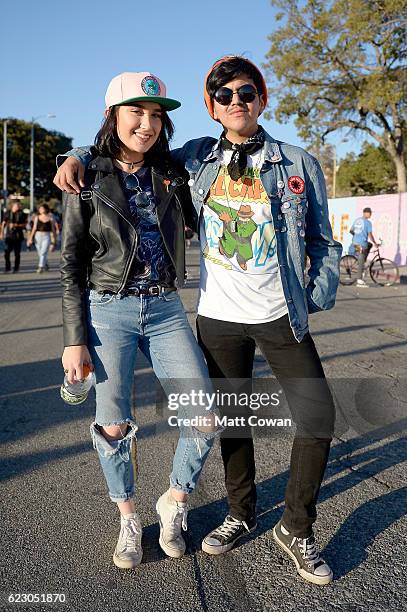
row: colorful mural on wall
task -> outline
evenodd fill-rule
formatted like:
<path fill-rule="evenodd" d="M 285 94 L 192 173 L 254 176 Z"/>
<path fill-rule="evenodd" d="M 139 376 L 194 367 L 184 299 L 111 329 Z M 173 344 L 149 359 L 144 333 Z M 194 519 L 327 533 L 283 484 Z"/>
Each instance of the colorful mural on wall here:
<path fill-rule="evenodd" d="M 369 207 L 373 210 L 371 220 L 373 227 L 373 234 L 377 241 L 380 237 L 384 241 L 380 253 L 385 257 L 395 260 L 398 265 L 407 265 L 407 193 L 400 194 L 388 194 L 373 196 L 329 199 L 329 209 L 334 238 L 342 242 L 345 254 L 351 243 L 350 227 L 356 218 L 362 215 L 363 208 Z"/>

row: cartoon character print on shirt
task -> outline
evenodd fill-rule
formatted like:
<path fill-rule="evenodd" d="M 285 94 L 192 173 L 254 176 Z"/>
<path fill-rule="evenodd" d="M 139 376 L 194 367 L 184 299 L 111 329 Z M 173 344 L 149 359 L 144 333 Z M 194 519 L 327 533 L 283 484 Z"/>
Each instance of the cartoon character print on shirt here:
<path fill-rule="evenodd" d="M 212 186 L 206 202 L 204 213 L 206 244 L 203 253 L 204 257 L 225 268 L 239 270 L 243 272 L 264 272 L 267 265 L 276 254 L 276 240 L 271 215 L 269 201 L 260 179 L 260 172 L 258 168 L 248 167 L 242 177 L 236 181 L 231 180 L 226 166 L 222 166 L 217 177 Z"/>
<path fill-rule="evenodd" d="M 213 200 L 208 200 L 207 204 L 218 216 L 223 223 L 223 231 L 218 244 L 219 253 L 229 259 L 236 255 L 237 262 L 242 270 L 247 270 L 247 263 L 253 256 L 253 252 L 251 242 L 251 238 L 257 228 L 257 224 L 251 218 L 254 214 L 249 205 L 241 204 L 237 211 L 231 208 L 218 203 Z"/>

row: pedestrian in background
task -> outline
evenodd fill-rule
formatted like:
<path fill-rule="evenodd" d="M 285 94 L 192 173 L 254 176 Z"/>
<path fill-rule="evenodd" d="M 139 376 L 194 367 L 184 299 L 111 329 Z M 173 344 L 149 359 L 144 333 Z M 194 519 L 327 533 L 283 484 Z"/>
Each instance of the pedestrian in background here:
<path fill-rule="evenodd" d="M 378 245 L 372 233 L 372 224 L 370 220 L 372 213 L 371 207 L 365 207 L 363 210 L 363 216 L 356 219 L 351 227 L 350 232 L 352 235 L 352 243 L 348 253 L 355 254 L 358 258 L 358 262 L 357 279 L 356 284 L 360 287 L 370 287 L 364 280 L 363 277 L 364 265 L 373 243 L 377 247 Z"/>
<path fill-rule="evenodd" d="M 14 252 L 14 273 L 18 272 L 20 264 L 20 258 L 21 246 L 24 239 L 24 230 L 26 226 L 27 218 L 26 214 L 22 211 L 21 206 L 17 201 L 16 203 L 12 204 L 10 211 L 6 215 L 1 225 L 0 234 L 0 238 L 5 240 L 5 249 L 4 253 L 5 261 L 5 273 L 11 272 L 11 265 L 10 256 L 11 252 Z"/>
<path fill-rule="evenodd" d="M 39 259 L 37 273 L 42 273 L 49 270 L 48 259 L 48 252 L 54 250 L 56 243 L 56 227 L 55 220 L 47 204 L 44 204 L 39 207 L 38 214 L 34 217 L 32 230 L 27 242 L 27 246 L 30 247 L 34 240 Z"/>

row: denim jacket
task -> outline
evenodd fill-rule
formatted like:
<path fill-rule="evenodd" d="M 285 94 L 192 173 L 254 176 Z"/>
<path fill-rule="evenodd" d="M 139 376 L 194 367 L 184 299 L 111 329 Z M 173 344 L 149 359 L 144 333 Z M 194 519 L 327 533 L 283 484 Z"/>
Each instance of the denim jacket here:
<path fill-rule="evenodd" d="M 329 217 L 325 181 L 320 165 L 316 159 L 301 148 L 273 139 L 266 131 L 264 160 L 261 170 L 261 180 L 269 198 L 277 245 L 277 254 L 283 289 L 288 309 L 290 324 L 296 339 L 300 342 L 308 330 L 308 314 L 329 309 L 334 306 L 339 279 L 339 262 L 342 252 L 342 245 L 333 239 Z M 221 148 L 220 141 L 210 136 L 188 141 L 183 147 L 172 151 L 174 160 L 185 167 L 190 177 L 189 182 L 193 203 L 199 218 L 205 201 L 212 185 L 217 176 L 220 165 Z M 64 155 L 73 155 L 85 165 L 89 163 L 91 156 L 87 147 L 73 150 Z M 305 282 L 305 254 L 309 259 L 310 267 L 307 272 L 308 283 Z"/>

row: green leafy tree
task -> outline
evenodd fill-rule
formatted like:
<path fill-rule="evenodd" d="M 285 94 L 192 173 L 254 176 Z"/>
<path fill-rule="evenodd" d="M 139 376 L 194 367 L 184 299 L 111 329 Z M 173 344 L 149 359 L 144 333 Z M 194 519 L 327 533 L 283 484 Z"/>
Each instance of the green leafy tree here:
<path fill-rule="evenodd" d="M 365 143 L 361 152 L 357 157 L 354 153 L 348 154 L 340 163 L 337 175 L 337 195 L 342 196 L 360 196 L 373 194 L 390 193 L 397 191 L 397 181 L 394 172 L 394 167 L 385 150 L 381 147 L 376 147 L 369 143 Z"/>
<path fill-rule="evenodd" d="M 271 47 L 267 55 L 266 70 L 271 82 L 271 98 L 277 102 L 274 111 L 275 118 L 281 123 L 293 116 L 301 137 L 310 142 L 323 142 L 326 136 L 332 132 L 344 129 L 367 134 L 374 139 L 387 154 L 393 165 L 399 191 L 407 191 L 406 172 L 403 156 L 404 146 L 403 129 L 406 124 L 407 96 L 407 21 L 405 0 L 310 0 L 303 2 L 296 0 L 271 0 L 271 4 L 284 10 L 275 19 L 284 22 L 270 37 Z"/>
<path fill-rule="evenodd" d="M 56 170 L 55 159 L 57 154 L 62 153 L 72 147 L 72 139 L 59 132 L 47 130 L 35 123 L 34 187 L 36 200 L 48 201 L 52 198 L 60 198 L 60 191 L 53 185 L 52 180 Z M 7 169 L 8 193 L 19 193 L 23 195 L 29 195 L 30 183 L 30 157 L 31 123 L 11 118 L 7 124 Z M 3 119 L 0 119 L 0 142 L 3 142 Z M 2 186 L 3 176 L 3 164 L 1 163 L 0 182 Z"/>

